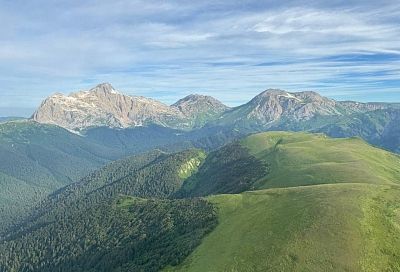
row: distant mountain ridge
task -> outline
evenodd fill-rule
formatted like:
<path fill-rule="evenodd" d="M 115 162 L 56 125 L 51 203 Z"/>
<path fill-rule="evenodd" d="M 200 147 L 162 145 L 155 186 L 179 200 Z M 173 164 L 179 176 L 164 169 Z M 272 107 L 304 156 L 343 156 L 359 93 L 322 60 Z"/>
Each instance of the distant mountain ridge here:
<path fill-rule="evenodd" d="M 199 123 L 207 122 L 218 114 L 228 108 L 220 102 L 213 98 L 204 96 L 189 96 L 177 102 L 176 104 L 169 106 L 153 99 L 137 96 L 130 96 L 122 94 L 114 89 L 109 83 L 103 83 L 87 91 L 82 91 L 71 94 L 67 96 L 59 93 L 53 95 L 44 100 L 32 117 L 32 119 L 40 123 L 55 124 L 70 130 L 79 130 L 94 127 L 106 126 L 110 127 L 123 128 L 153 124 L 180 129 L 190 129 L 196 126 L 199 119 L 204 120 Z"/>
<path fill-rule="evenodd" d="M 189 130 L 209 126 L 255 126 L 263 129 L 274 127 L 280 122 L 291 123 L 305 122 L 321 116 L 342 117 L 357 113 L 363 113 L 378 110 L 385 110 L 391 108 L 400 109 L 400 104 L 380 103 L 364 103 L 352 101 L 338 101 L 322 96 L 314 91 L 290 92 L 278 89 L 269 89 L 254 97 L 251 101 L 238 107 L 230 108 L 211 96 L 193 94 L 181 99 L 170 106 L 153 99 L 137 96 L 128 96 L 117 91 L 108 83 L 103 83 L 87 91 L 76 92 L 68 95 L 57 93 L 45 99 L 32 116 L 32 119 L 40 123 L 53 124 L 75 131 L 96 127 L 126 128 L 153 124 L 176 129 Z"/>
<path fill-rule="evenodd" d="M 56 94 L 47 98 L 32 116 L 33 120 L 40 123 L 56 125 L 87 136 L 94 130 L 105 128 L 116 131 L 122 128 L 131 130 L 140 127 L 146 128 L 154 125 L 168 129 L 176 130 L 176 134 L 194 133 L 201 137 L 206 135 L 223 141 L 218 141 L 215 147 L 219 146 L 233 135 L 242 136 L 257 132 L 278 130 L 285 131 L 298 131 L 323 132 L 332 137 L 347 137 L 358 136 L 373 144 L 395 152 L 400 152 L 400 131 L 397 126 L 400 114 L 400 103 L 387 103 L 373 102 L 365 103 L 353 101 L 338 101 L 322 96 L 314 91 L 290 92 L 278 89 L 269 89 L 259 94 L 245 104 L 231 108 L 210 96 L 195 94 L 186 96 L 170 106 L 150 98 L 124 95 L 117 91 L 108 83 L 103 83 L 87 91 L 81 91 L 68 95 Z M 207 139 L 206 147 L 212 146 L 212 142 Z"/>
<path fill-rule="evenodd" d="M 344 116 L 355 113 L 362 113 L 375 110 L 388 109 L 396 106 L 395 104 L 375 103 L 365 103 L 349 101 L 338 101 L 322 96 L 314 91 L 294 92 L 289 92 L 277 89 L 268 89 L 255 97 L 247 103 L 224 113 L 215 123 L 220 125 L 225 124 L 235 125 L 237 124 L 252 123 L 264 128 L 268 128 L 274 126 L 281 121 L 292 123 L 297 123 L 307 121 L 319 116 Z"/>

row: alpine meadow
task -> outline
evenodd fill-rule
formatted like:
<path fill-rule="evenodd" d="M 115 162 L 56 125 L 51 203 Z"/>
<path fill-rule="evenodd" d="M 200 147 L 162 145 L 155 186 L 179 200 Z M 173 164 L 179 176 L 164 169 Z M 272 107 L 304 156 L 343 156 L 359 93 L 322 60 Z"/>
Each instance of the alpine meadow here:
<path fill-rule="evenodd" d="M 396 1 L 252 1 L 204 1 L 199 3 L 178 0 L 153 2 L 120 0 L 58 1 L 40 0 L 31 2 L 3 1 L 0 8 L 0 272 L 295 272 L 316 271 L 353 272 L 400 271 L 400 4 Z"/>

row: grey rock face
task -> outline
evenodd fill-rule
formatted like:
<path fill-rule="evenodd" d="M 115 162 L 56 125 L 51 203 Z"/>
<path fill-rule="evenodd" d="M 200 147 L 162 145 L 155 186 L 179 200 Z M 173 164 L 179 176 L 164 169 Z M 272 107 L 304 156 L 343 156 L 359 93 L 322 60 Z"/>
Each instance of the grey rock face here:
<path fill-rule="evenodd" d="M 179 110 L 152 99 L 138 96 L 130 96 L 124 95 L 115 90 L 109 83 L 101 84 L 90 90 L 73 93 L 67 96 L 60 94 L 54 94 L 46 99 L 32 117 L 36 122 L 51 124 L 55 124 L 70 130 L 79 130 L 91 127 L 101 126 L 118 127 L 123 128 L 133 126 L 140 126 L 152 123 L 160 125 L 174 127 L 186 124 L 186 118 Z"/>
<path fill-rule="evenodd" d="M 142 126 L 150 124 L 155 124 L 167 127 L 182 129 L 188 129 L 200 126 L 204 124 L 209 120 L 220 114 L 228 108 L 212 97 L 197 95 L 192 95 L 180 100 L 172 106 L 167 105 L 152 99 L 139 96 L 129 96 L 122 94 L 117 91 L 108 83 L 103 83 L 87 91 L 82 91 L 66 95 L 57 93 L 45 99 L 31 118 L 39 123 L 54 124 L 63 127 L 69 130 L 76 131 L 92 127 L 106 126 L 110 127 L 123 128 L 135 126 Z"/>
<path fill-rule="evenodd" d="M 340 114 L 336 107 L 336 101 L 321 96 L 317 93 L 313 92 L 306 92 L 290 93 L 282 90 L 270 89 L 261 93 L 252 99 L 250 102 L 238 108 L 239 111 L 245 112 L 248 119 L 255 119 L 264 124 L 272 123 L 282 118 L 286 118 L 295 121 L 307 120 L 318 114 L 321 115 L 333 115 Z"/>

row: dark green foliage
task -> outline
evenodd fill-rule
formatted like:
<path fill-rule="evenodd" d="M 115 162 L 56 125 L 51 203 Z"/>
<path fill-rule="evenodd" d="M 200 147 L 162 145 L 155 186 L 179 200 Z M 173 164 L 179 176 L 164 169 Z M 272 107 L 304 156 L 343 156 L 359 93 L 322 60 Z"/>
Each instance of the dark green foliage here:
<path fill-rule="evenodd" d="M 4 189 L 0 193 L 0 236 L 2 231 L 20 217 L 36 203 L 42 199 L 49 193 L 66 185 L 77 181 L 82 177 L 90 173 L 110 161 L 149 150 L 159 147 L 164 151 L 173 152 L 193 147 L 201 147 L 207 150 L 216 148 L 236 137 L 228 131 L 220 129 L 201 130 L 190 132 L 186 132 L 155 126 L 132 128 L 122 130 L 106 128 L 100 128 L 88 130 L 85 136 L 79 136 L 57 126 L 39 124 L 31 121 L 17 121 L 0 124 L 0 183 Z M 159 188 L 161 193 L 169 188 Z M 10 195 L 17 196 L 9 199 Z"/>
<path fill-rule="evenodd" d="M 0 246 L 1 257 L 0 266 L 0 271 L 39 271 L 43 272 L 64 271 L 157 271 L 167 265 L 175 265 L 181 262 L 200 242 L 201 238 L 216 226 L 216 216 L 211 204 L 202 199 L 180 200 L 141 199 L 124 197 L 120 197 L 115 200 L 106 200 L 98 204 L 86 206 L 78 205 L 69 206 L 68 212 L 45 216 L 28 232 L 9 241 L 3 242 Z"/>
<path fill-rule="evenodd" d="M 179 189 L 183 182 L 180 171 L 189 165 L 195 167 L 200 164 L 205 156 L 202 151 L 193 149 L 173 154 L 156 151 L 114 162 L 75 183 L 53 193 L 20 224 L 8 230 L 0 241 L 0 271 L 158 271 L 162 266 L 179 264 L 200 242 L 201 238 L 216 226 L 216 216 L 213 207 L 204 200 L 198 199 L 176 200 L 167 199 Z M 147 197 L 150 199 L 136 198 L 138 197 Z"/>
<path fill-rule="evenodd" d="M 80 206 L 88 206 L 100 203 L 108 199 L 112 199 L 120 195 L 130 195 L 140 197 L 154 197 L 167 198 L 177 191 L 181 186 L 184 180 L 179 177 L 179 169 L 183 164 L 192 159 L 196 159 L 201 160 L 203 151 L 193 149 L 173 154 L 168 154 L 157 150 L 144 154 L 126 158 L 109 164 L 87 176 L 80 181 L 65 187 L 51 194 L 46 200 L 41 203 L 39 208 L 33 210 L 31 214 L 22 225 L 26 227 L 45 214 L 67 213 L 71 205 Z"/>
<path fill-rule="evenodd" d="M 35 203 L 43 198 L 50 192 L 72 182 L 77 180 L 112 159 L 118 158 L 118 154 L 108 148 L 87 141 L 82 137 L 73 134 L 63 129 L 53 126 L 42 125 L 32 122 L 22 121 L 4 123 L 0 125 L 0 177 L 3 190 L 0 191 L 0 219 L 0 233 L 4 228 L 21 215 Z M 15 196 L 11 200 L 10 195 Z"/>
<path fill-rule="evenodd" d="M 186 180 L 182 188 L 177 194 L 179 196 L 204 196 L 212 194 L 231 193 L 238 193 L 252 188 L 252 184 L 266 175 L 268 171 L 268 167 L 265 163 L 251 155 L 246 148 L 242 147 L 239 143 L 232 143 L 216 151 L 210 153 L 204 162 L 196 173 Z"/>

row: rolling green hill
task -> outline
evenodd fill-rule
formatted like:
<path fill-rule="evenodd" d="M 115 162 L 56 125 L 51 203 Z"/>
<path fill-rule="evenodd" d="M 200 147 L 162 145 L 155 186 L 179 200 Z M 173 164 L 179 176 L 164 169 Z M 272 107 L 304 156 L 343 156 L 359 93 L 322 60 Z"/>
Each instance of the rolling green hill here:
<path fill-rule="evenodd" d="M 392 109 L 371 111 L 363 114 L 353 114 L 347 117 L 341 118 L 333 122 L 326 123 L 321 127 L 317 130 L 333 137 L 348 137 L 357 136 L 361 137 L 370 143 L 398 153 L 400 152 L 400 129 L 398 125 L 400 121 L 400 111 L 397 107 Z"/>
<path fill-rule="evenodd" d="M 371 146 L 359 138 L 334 139 L 321 134 L 282 132 L 266 132 L 251 135 L 237 142 L 228 145 L 216 151 L 210 153 L 197 172 L 185 182 L 179 193 L 180 196 L 203 196 L 220 193 L 237 193 L 247 190 L 251 190 L 282 187 L 289 187 L 318 184 L 349 183 L 394 184 L 400 181 L 400 156 L 391 153 Z"/>
<path fill-rule="evenodd" d="M 217 207 L 219 225 L 184 262 L 176 267 L 167 267 L 166 271 L 399 271 L 400 204 L 398 202 L 400 195 L 400 157 L 369 145 L 359 138 L 333 139 L 321 134 L 278 132 L 270 132 L 252 135 L 240 141 L 240 149 L 247 148 L 246 158 L 251 155 L 268 167 L 265 176 L 248 185 L 248 189 L 257 190 L 238 194 L 210 195 L 207 199 Z M 183 187 L 187 195 L 208 195 L 213 193 L 201 189 L 210 187 L 227 188 L 226 193 L 230 193 L 230 189 L 225 184 L 230 186 L 238 170 L 219 176 L 220 180 L 206 179 L 214 162 L 207 158 L 197 173 L 187 180 Z M 208 156 L 213 157 L 223 150 L 236 145 L 232 144 Z M 224 169 L 222 161 L 216 165 Z"/>
<path fill-rule="evenodd" d="M 218 207 L 218 217 L 219 223 L 215 230 L 205 238 L 201 244 L 183 263 L 176 267 L 170 267 L 164 271 L 202 272 L 239 271 L 249 272 L 264 271 L 400 271 L 400 205 L 398 201 L 400 194 L 400 187 L 386 185 L 350 184 L 332 184 L 264 190 L 232 195 L 218 195 L 207 198 Z"/>
<path fill-rule="evenodd" d="M 340 139 L 330 138 L 322 134 L 279 132 L 270 132 L 252 135 L 242 140 L 241 144 L 249 149 L 251 154 L 260 160 L 269 163 L 271 171 L 268 175 L 254 184 L 252 188 L 259 189 L 281 187 L 287 187 L 328 183 L 349 183 L 393 184 L 400 182 L 400 156 L 391 153 L 371 146 L 359 138 L 350 138 Z"/>

